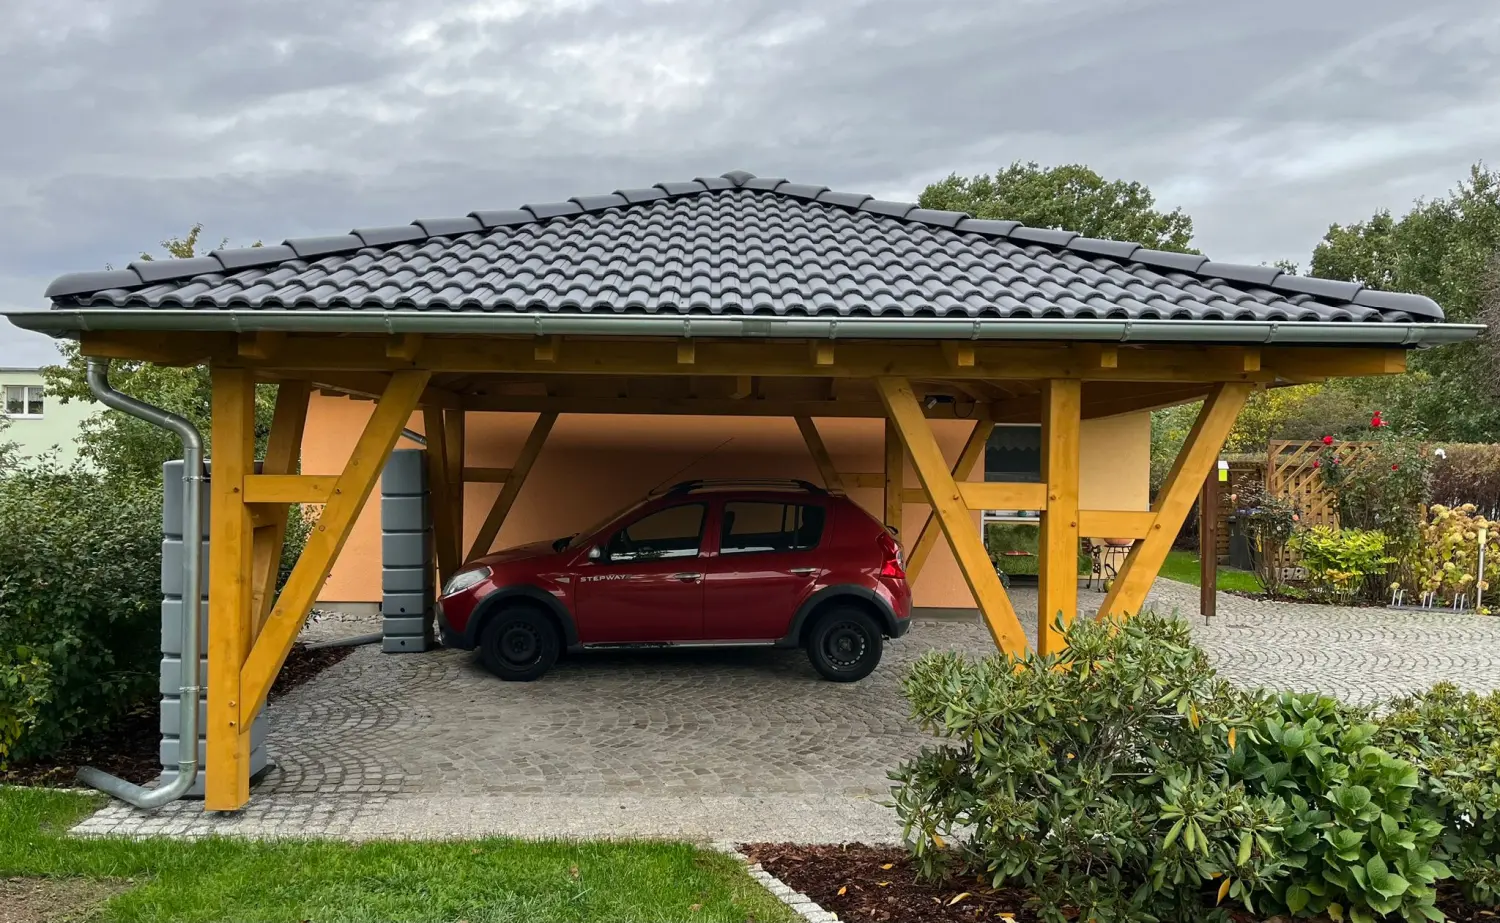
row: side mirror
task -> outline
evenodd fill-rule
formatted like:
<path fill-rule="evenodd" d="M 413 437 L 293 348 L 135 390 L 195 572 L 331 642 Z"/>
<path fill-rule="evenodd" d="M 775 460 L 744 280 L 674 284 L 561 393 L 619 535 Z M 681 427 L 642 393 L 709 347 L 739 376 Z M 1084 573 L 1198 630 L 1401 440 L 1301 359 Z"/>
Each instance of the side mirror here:
<path fill-rule="evenodd" d="M 602 551 L 601 547 L 596 545 L 590 548 L 587 557 L 589 561 L 599 561 L 602 557 Z"/>

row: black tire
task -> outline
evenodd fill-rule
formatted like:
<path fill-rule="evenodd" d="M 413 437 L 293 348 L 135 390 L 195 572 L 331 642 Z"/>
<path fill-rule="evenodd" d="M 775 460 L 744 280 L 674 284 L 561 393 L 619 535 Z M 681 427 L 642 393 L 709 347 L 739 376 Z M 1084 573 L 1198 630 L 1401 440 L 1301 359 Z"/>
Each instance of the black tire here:
<path fill-rule="evenodd" d="M 810 628 L 806 636 L 805 645 L 809 659 L 815 669 L 826 679 L 837 682 L 854 682 L 868 676 L 880 662 L 883 645 L 882 634 L 876 622 L 869 614 L 855 607 L 837 607 L 820 614 Z"/>
<path fill-rule="evenodd" d="M 556 663 L 561 646 L 558 631 L 550 618 L 535 609 L 523 606 L 504 609 L 488 620 L 482 631 L 479 648 L 480 660 L 487 669 L 504 681 L 531 681 L 539 678 Z"/>

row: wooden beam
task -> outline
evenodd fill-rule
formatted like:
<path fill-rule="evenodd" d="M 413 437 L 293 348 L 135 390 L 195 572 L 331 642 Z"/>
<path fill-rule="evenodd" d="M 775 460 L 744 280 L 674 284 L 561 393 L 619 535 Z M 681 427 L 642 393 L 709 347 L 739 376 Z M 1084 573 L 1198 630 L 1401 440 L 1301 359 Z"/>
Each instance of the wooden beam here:
<path fill-rule="evenodd" d="M 338 477 L 321 475 L 294 475 L 251 474 L 245 478 L 245 502 L 253 504 L 301 504 L 326 503 L 336 488 Z"/>
<path fill-rule="evenodd" d="M 691 365 L 695 363 L 696 359 L 695 341 L 690 338 L 684 338 L 677 341 L 677 363 L 683 365 Z"/>
<path fill-rule="evenodd" d="M 1153 522 L 1148 534 L 1133 546 L 1099 611 L 1100 617 L 1128 617 L 1138 613 L 1180 528 L 1239 413 L 1254 387 L 1246 383 L 1229 383 L 1216 387 L 1205 402 L 1152 508 Z"/>
<path fill-rule="evenodd" d="M 471 561 L 488 553 L 515 502 L 557 419 L 557 414 L 542 414 L 538 418 L 522 448 L 509 477 L 503 485 L 470 548 L 465 561 Z"/>
<path fill-rule="evenodd" d="M 812 418 L 799 416 L 795 420 L 826 487 L 831 491 L 844 491 L 843 482 L 819 433 Z"/>
<path fill-rule="evenodd" d="M 264 330 L 239 335 L 237 342 L 237 352 L 239 357 L 261 360 L 275 360 L 287 338 L 287 334 L 281 331 Z"/>
<path fill-rule="evenodd" d="M 904 475 L 906 452 L 899 428 L 888 417 L 884 429 L 883 454 L 883 468 L 881 482 L 883 493 L 883 523 L 895 532 L 899 543 L 906 545 L 906 536 L 902 533 L 904 508 L 906 501 Z"/>
<path fill-rule="evenodd" d="M 559 334 L 550 336 L 537 338 L 534 348 L 534 357 L 538 362 L 549 363 L 556 363 L 561 350 L 562 338 Z"/>
<path fill-rule="evenodd" d="M 1079 530 L 1081 535 L 1088 538 L 1109 539 L 1142 539 L 1150 532 L 1154 519 L 1154 514 L 1149 511 L 1079 510 Z"/>
<path fill-rule="evenodd" d="M 976 353 L 973 343 L 944 340 L 941 344 L 944 356 L 948 364 L 955 369 L 973 368 L 976 363 Z"/>
<path fill-rule="evenodd" d="M 311 388 L 306 381 L 284 381 L 277 385 L 277 399 L 260 476 L 282 476 L 291 474 L 298 468 Z M 252 612 L 254 619 L 252 637 L 257 635 L 269 611 L 275 592 L 290 511 L 289 507 L 278 506 L 263 513 L 267 521 L 263 523 L 257 521 L 254 527 L 252 558 Z M 251 503 L 250 492 L 248 482 L 245 502 Z"/>
<path fill-rule="evenodd" d="M 439 408 L 422 408 L 424 435 L 427 439 L 425 461 L 433 529 L 434 552 L 437 559 L 440 586 L 456 572 L 461 561 L 461 536 L 457 536 L 453 515 L 452 491 L 464 489 L 462 482 L 450 483 L 449 476 L 451 469 L 446 456 L 448 445 L 443 409 Z"/>
<path fill-rule="evenodd" d="M 827 367 L 835 365 L 835 345 L 832 341 L 823 340 L 819 341 L 812 341 L 810 350 L 813 360 L 813 365 L 821 367 Z"/>
<path fill-rule="evenodd" d="M 967 508 L 973 511 L 996 510 L 1045 510 L 1048 506 L 1048 492 L 1047 485 L 1040 483 L 1014 482 L 965 482 L 958 484 L 958 490 Z"/>
<path fill-rule="evenodd" d="M 250 648 L 254 624 L 251 578 L 253 527 L 243 494 L 244 478 L 254 470 L 254 376 L 248 369 L 215 367 L 211 371 L 212 452 L 209 574 L 208 669 L 205 810 L 236 810 L 248 802 L 251 751 L 250 724 L 241 717 L 242 690 L 241 671 Z M 196 671 L 197 664 L 182 664 L 182 670 Z"/>
<path fill-rule="evenodd" d="M 386 357 L 408 363 L 414 362 L 420 352 L 424 342 L 424 335 L 419 333 L 405 333 L 391 336 L 386 343 Z"/>
<path fill-rule="evenodd" d="M 1260 371 L 1262 363 L 1262 355 L 1260 347 L 1248 347 L 1243 350 L 1242 361 L 1242 367 L 1245 371 L 1250 372 Z"/>
<path fill-rule="evenodd" d="M 486 394 L 462 397 L 462 407 L 474 412 L 626 414 L 725 416 L 861 418 L 884 419 L 884 407 L 876 400 L 828 400 L 672 397 L 623 397 L 574 395 L 550 396 Z M 965 405 L 960 413 L 953 403 L 941 402 L 923 412 L 931 419 L 988 419 L 990 404 Z"/>
<path fill-rule="evenodd" d="M 979 420 L 971 431 L 950 472 L 961 490 L 970 477 L 975 466 L 981 464 L 994 424 Z M 909 582 L 914 584 L 936 544 L 941 530 L 934 517 L 933 512 L 929 511 L 914 543 L 909 546 L 906 567 Z"/>
<path fill-rule="evenodd" d="M 462 468 L 462 480 L 466 482 L 479 483 L 504 483 L 512 476 L 512 469 L 507 467 L 485 467 L 471 466 Z"/>
<path fill-rule="evenodd" d="M 247 730 L 263 704 L 274 680 L 362 509 L 378 482 L 384 466 L 416 407 L 431 374 L 425 370 L 409 370 L 394 374 L 389 385 L 359 437 L 321 515 L 240 672 L 239 721 Z M 215 582 L 222 572 L 215 572 Z"/>
<path fill-rule="evenodd" d="M 1004 652 L 1019 653 L 1025 650 L 1027 641 L 1017 616 L 988 556 L 978 529 L 963 502 L 954 479 L 908 382 L 901 378 L 883 377 L 876 382 L 879 393 L 912 459 L 918 478 L 927 494 L 941 528 L 998 648 Z"/>
<path fill-rule="evenodd" d="M 733 389 L 729 395 L 731 400 L 741 400 L 750 397 L 754 394 L 754 377 L 750 375 L 736 375 Z"/>
<path fill-rule="evenodd" d="M 359 399 L 378 400 L 390 383 L 390 374 L 383 372 L 307 372 L 302 374 L 313 386 L 322 390 L 335 392 Z M 420 405 L 441 407 L 445 409 L 461 409 L 464 403 L 458 394 L 430 385 L 423 393 Z"/>
<path fill-rule="evenodd" d="M 1076 380 L 1055 380 L 1045 383 L 1042 396 L 1041 464 L 1046 507 L 1041 513 L 1038 543 L 1038 647 L 1042 654 L 1056 653 L 1064 647 L 1064 638 L 1056 623 L 1060 617 L 1066 625 L 1076 617 L 1078 606 L 1078 560 L 1080 547 L 1079 494 L 1080 466 L 1081 383 Z"/>

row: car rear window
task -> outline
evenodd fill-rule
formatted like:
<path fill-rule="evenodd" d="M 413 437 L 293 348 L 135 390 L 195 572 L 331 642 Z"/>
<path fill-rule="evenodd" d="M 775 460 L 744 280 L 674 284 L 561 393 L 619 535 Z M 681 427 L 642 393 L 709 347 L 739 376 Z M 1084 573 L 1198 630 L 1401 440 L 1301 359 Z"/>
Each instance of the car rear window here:
<path fill-rule="evenodd" d="M 804 551 L 816 548 L 821 538 L 825 520 L 825 509 L 819 505 L 761 501 L 731 501 L 725 503 L 720 548 L 721 554 Z"/>

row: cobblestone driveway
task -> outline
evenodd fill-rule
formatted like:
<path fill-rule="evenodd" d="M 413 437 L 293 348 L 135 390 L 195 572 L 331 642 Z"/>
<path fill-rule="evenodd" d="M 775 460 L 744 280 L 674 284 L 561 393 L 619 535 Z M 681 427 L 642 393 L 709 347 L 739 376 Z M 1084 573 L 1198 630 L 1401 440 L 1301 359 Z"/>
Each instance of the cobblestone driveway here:
<path fill-rule="evenodd" d="M 706 839 L 890 840 L 897 835 L 890 811 L 877 803 L 888 793 L 885 773 L 924 742 L 908 721 L 898 684 L 907 666 L 929 648 L 991 651 L 988 634 L 978 623 L 925 621 L 888 650 L 878 672 L 857 685 L 821 682 L 800 652 L 756 650 L 587 655 L 567 660 L 537 684 L 502 683 L 485 673 L 466 652 L 442 651 L 421 655 L 385 655 L 369 646 L 268 709 L 273 767 L 255 791 L 250 809 L 233 816 L 205 817 L 196 804 L 170 808 L 147 820 L 117 805 L 86 822 L 79 832 L 308 834 L 362 837 L 500 833 L 532 835 L 675 835 Z M 1219 617 L 1208 625 L 1193 617 L 1194 632 L 1225 674 L 1240 683 L 1327 692 L 1366 702 L 1447 679 L 1478 689 L 1500 688 L 1500 618 L 1264 603 L 1221 594 Z M 1197 589 L 1163 580 L 1151 596 L 1158 609 L 1195 612 Z M 1035 590 L 1015 590 L 1017 609 L 1035 612 Z"/>

